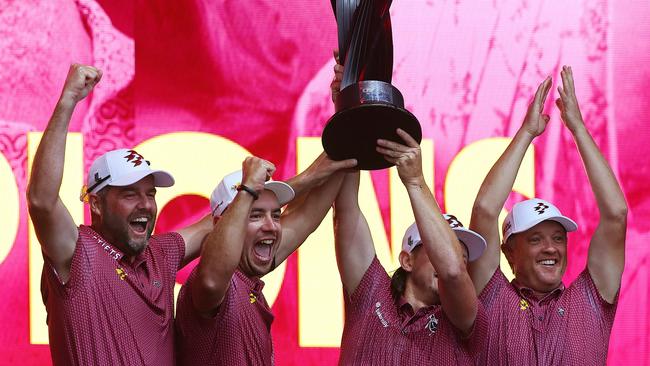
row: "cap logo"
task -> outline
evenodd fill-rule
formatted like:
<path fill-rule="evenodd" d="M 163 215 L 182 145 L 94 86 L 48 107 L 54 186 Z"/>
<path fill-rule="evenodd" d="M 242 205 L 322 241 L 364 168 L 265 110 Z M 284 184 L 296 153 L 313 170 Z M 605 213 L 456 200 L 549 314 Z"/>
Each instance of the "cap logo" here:
<path fill-rule="evenodd" d="M 535 210 L 538 214 L 539 215 L 543 214 L 549 207 L 549 206 L 541 202 L 539 202 L 534 208 L 534 212 Z"/>
<path fill-rule="evenodd" d="M 451 228 L 463 227 L 462 223 L 453 215 L 448 215 L 448 217 L 446 219 Z"/>
<path fill-rule="evenodd" d="M 82 194 L 81 198 L 83 201 L 87 194 L 92 192 L 94 189 L 107 180 L 112 176 L 108 175 L 102 178 L 100 177 L 99 172 L 96 172 L 94 176 L 95 183 L 91 186 L 86 188 L 84 193 Z"/>
<path fill-rule="evenodd" d="M 241 182 L 236 182 L 238 183 L 234 184 L 229 188 L 233 191 L 237 191 L 237 189 L 241 184 Z"/>
<path fill-rule="evenodd" d="M 133 163 L 134 167 L 141 165 L 143 161 L 147 163 L 149 165 L 148 161 L 144 160 L 144 157 L 135 151 L 133 150 L 129 150 L 127 151 L 129 154 L 123 157 L 129 162 Z"/>
<path fill-rule="evenodd" d="M 410 248 L 411 247 L 414 245 L 414 240 L 413 242 L 412 236 L 409 236 L 407 240 L 407 244 Z"/>
<path fill-rule="evenodd" d="M 506 224 L 504 230 L 505 231 L 506 231 L 507 233 L 508 229 L 509 231 L 512 225 L 510 221 L 506 222 Z"/>

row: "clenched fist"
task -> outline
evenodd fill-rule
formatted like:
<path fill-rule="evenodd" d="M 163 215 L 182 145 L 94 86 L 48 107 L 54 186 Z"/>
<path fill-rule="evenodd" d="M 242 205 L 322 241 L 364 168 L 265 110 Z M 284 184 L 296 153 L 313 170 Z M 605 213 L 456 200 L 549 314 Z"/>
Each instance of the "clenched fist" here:
<path fill-rule="evenodd" d="M 264 188 L 264 183 L 271 178 L 276 169 L 274 164 L 266 160 L 252 156 L 246 158 L 242 164 L 242 184 L 258 192 L 262 192 Z"/>
<path fill-rule="evenodd" d="M 102 76 L 102 71 L 92 66 L 89 66 L 77 64 L 71 64 L 62 92 L 60 99 L 61 102 L 69 103 L 73 105 L 85 98 L 99 81 Z"/>

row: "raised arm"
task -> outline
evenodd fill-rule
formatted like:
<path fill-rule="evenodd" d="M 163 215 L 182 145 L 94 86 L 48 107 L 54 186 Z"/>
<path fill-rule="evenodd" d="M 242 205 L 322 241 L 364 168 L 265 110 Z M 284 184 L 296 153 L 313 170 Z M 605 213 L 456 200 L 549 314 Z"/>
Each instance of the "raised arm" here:
<path fill-rule="evenodd" d="M 482 256 L 475 261 L 469 264 L 469 269 L 477 294 L 480 294 L 500 264 L 500 240 L 498 222 L 498 218 L 507 198 L 511 191 L 521 164 L 527 149 L 535 137 L 543 133 L 550 117 L 542 112 L 553 80 L 549 77 L 540 84 L 530 105 L 522 125 L 504 152 L 491 169 L 481 185 L 473 207 L 470 228 L 478 233 L 486 239 L 487 247 Z"/>
<path fill-rule="evenodd" d="M 622 191 L 609 165 L 597 146 L 585 125 L 576 98 L 572 71 L 570 67 L 564 66 L 561 73 L 563 87 L 557 87 L 560 95 L 556 102 L 561 111 L 562 120 L 571 132 L 577 146 L 590 182 L 598 207 L 600 215 L 599 222 L 591 241 L 588 254 L 588 270 L 601 296 L 609 303 L 613 303 L 620 287 L 625 259 L 625 243 L 627 216 L 628 208 Z"/>
<path fill-rule="evenodd" d="M 185 255 L 181 264 L 181 268 L 199 256 L 202 244 L 205 240 L 213 228 L 213 219 L 212 215 L 208 214 L 206 216 L 191 225 L 178 230 L 178 233 L 182 236 L 185 243 Z"/>
<path fill-rule="evenodd" d="M 348 295 L 353 294 L 376 254 L 373 241 L 368 224 L 358 204 L 358 194 L 360 179 L 359 171 L 345 174 L 334 203 L 334 220 L 335 248 L 337 263 L 343 286 Z M 334 50 L 333 53 L 336 63 L 334 67 L 334 76 L 330 85 L 332 100 L 335 105 L 340 93 L 340 87 L 344 70 L 344 66 L 340 64 L 338 50 Z"/>
<path fill-rule="evenodd" d="M 312 232 L 316 230 L 331 207 L 340 187 L 344 174 L 341 170 L 351 168 L 356 165 L 356 160 L 352 159 L 340 161 L 333 161 L 323 152 L 305 171 L 287 182 L 297 193 L 297 198 L 290 202 L 281 217 L 282 227 L 282 239 L 275 257 L 275 264 L 279 265 L 301 245 Z"/>
<path fill-rule="evenodd" d="M 33 223 L 35 232 L 44 254 L 55 269 L 61 281 L 68 282 L 70 267 L 78 236 L 78 230 L 69 212 L 63 203 L 59 195 L 63 175 L 66 139 L 70 120 L 77 103 L 86 97 L 100 79 L 102 75 L 101 71 L 91 66 L 73 64 L 70 68 L 60 97 L 44 133 L 35 155 L 29 183 L 27 190 L 27 200 L 29 212 Z"/>
<path fill-rule="evenodd" d="M 423 178 L 420 146 L 412 137 L 399 128 L 396 133 L 405 141 L 406 145 L 379 139 L 377 151 L 384 155 L 386 160 L 396 165 L 400 177 L 407 190 L 419 232 L 428 257 L 436 271 L 441 304 L 447 317 L 462 334 L 467 335 L 471 332 L 477 314 L 477 297 L 470 277 L 466 270 L 466 266 L 462 254 L 462 249 L 456 236 L 444 218 L 432 193 Z"/>
<path fill-rule="evenodd" d="M 338 268 L 343 285 L 348 295 L 353 294 L 375 256 L 375 250 L 374 245 L 368 224 L 358 204 L 358 195 L 360 176 L 359 172 L 347 173 L 344 178 L 334 204 L 334 218 L 335 248 Z"/>
<path fill-rule="evenodd" d="M 205 316 L 213 316 L 216 312 L 223 299 L 230 284 L 231 279 L 240 261 L 247 228 L 249 215 L 254 199 L 252 195 L 245 191 L 240 191 L 207 237 L 201 251 L 201 259 L 197 267 L 197 277 L 191 288 L 194 306 L 198 312 Z M 262 191 L 267 177 L 271 176 L 275 170 L 274 164 L 255 157 L 247 157 L 243 164 L 243 185 L 253 189 L 258 192 Z"/>

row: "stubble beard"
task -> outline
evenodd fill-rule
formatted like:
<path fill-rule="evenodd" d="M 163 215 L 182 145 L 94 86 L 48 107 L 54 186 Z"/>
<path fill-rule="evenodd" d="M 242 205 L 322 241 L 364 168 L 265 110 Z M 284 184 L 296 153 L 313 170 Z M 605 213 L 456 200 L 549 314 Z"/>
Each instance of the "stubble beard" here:
<path fill-rule="evenodd" d="M 138 255 L 144 251 L 152 234 L 155 224 L 156 216 L 152 217 L 145 236 L 143 239 L 134 239 L 129 234 L 129 229 L 128 218 L 124 219 L 118 217 L 108 210 L 103 213 L 103 222 L 104 230 L 109 233 L 115 242 L 112 244 L 118 247 L 122 247 L 123 251 L 130 256 L 134 256 Z"/>

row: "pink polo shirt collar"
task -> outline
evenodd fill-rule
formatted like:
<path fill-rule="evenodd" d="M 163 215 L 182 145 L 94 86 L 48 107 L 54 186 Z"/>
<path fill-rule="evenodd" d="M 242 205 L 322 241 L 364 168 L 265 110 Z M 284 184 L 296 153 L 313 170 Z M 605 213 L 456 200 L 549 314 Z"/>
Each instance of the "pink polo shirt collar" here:
<path fill-rule="evenodd" d="M 412 306 L 404 297 L 405 296 L 400 296 L 397 302 L 397 306 L 399 313 L 402 317 L 412 317 L 416 315 L 422 315 L 427 314 L 434 310 L 437 305 L 433 305 L 425 306 L 419 309 L 417 313 L 414 310 Z"/>
<path fill-rule="evenodd" d="M 513 287 L 517 290 L 518 294 L 525 298 L 527 300 L 534 303 L 539 304 L 545 303 L 555 298 L 559 297 L 564 290 L 565 290 L 565 286 L 563 282 L 560 282 L 559 286 L 539 299 L 535 295 L 535 291 L 531 288 L 525 286 L 521 283 L 515 278 L 511 283 Z"/>
<path fill-rule="evenodd" d="M 146 262 L 147 259 L 144 250 L 136 256 L 132 263 L 127 260 L 128 258 L 124 253 L 113 245 L 108 243 L 101 235 L 91 228 L 97 242 L 107 255 L 112 258 L 116 261 L 124 264 L 132 268 L 137 268 L 141 265 Z"/>

